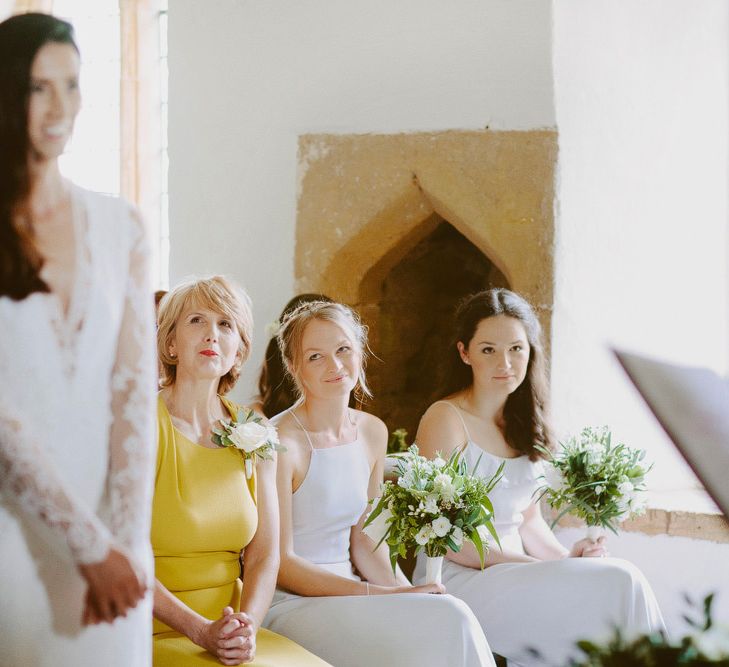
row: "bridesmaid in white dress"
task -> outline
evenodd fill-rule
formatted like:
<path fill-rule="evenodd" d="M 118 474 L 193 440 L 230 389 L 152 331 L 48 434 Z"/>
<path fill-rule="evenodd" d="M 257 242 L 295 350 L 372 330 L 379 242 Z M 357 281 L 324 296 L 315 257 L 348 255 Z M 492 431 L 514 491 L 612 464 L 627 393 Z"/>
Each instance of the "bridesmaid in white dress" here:
<path fill-rule="evenodd" d="M 80 102 L 78 87 L 79 59 L 70 24 L 44 14 L 25 14 L 0 23 L 0 341 L 0 653 L 2 666 L 91 665 L 143 667 L 151 663 L 151 555 L 149 535 L 154 432 L 154 324 L 144 227 L 125 203 L 83 191 L 61 178 L 56 161 L 69 137 Z"/>
<path fill-rule="evenodd" d="M 273 419 L 287 452 L 280 456 L 277 475 L 281 520 L 281 562 L 276 596 L 263 625 L 290 638 L 337 667 L 371 667 L 375 665 L 397 665 L 401 667 L 457 665 L 465 667 L 494 664 L 492 654 L 475 617 L 465 604 L 451 596 L 426 593 L 443 593 L 443 586 L 432 584 L 413 587 L 400 571 L 393 575 L 385 546 L 374 551 L 375 544 L 361 530 L 368 508 L 368 499 L 377 496 L 382 480 L 387 438 L 386 427 L 378 418 L 347 406 L 352 389 L 368 394 L 363 367 L 366 331 L 351 310 L 339 304 L 316 302 L 302 304 L 284 320 L 279 335 L 283 359 L 301 394 L 299 402 Z"/>
<path fill-rule="evenodd" d="M 503 462 L 505 475 L 490 495 L 495 511 L 495 524 L 503 550 L 493 545 L 488 555 L 486 569 L 481 572 L 478 555 L 470 542 L 458 553 L 449 553 L 443 564 L 443 581 L 449 592 L 467 602 L 480 621 L 495 652 L 507 658 L 510 665 L 563 665 L 574 649 L 575 639 L 605 637 L 616 624 L 630 633 L 665 629 L 661 614 L 649 584 L 637 568 L 623 560 L 608 558 L 603 537 L 596 542 L 581 540 L 568 551 L 557 540 L 543 518 L 533 495 L 541 482 L 542 464 L 536 444 L 553 447 L 546 419 L 547 388 L 539 323 L 530 305 L 518 295 L 504 289 L 491 289 L 471 296 L 461 304 L 455 317 L 454 340 L 445 386 L 446 399 L 433 404 L 422 418 L 416 439 L 422 454 L 433 458 L 439 451 L 446 459 L 454 450 L 461 449 L 471 470 L 481 458 L 477 473 L 489 479 Z M 424 578 L 424 559 L 419 559 L 413 581 Z M 538 650 L 545 661 L 530 654 L 529 646 Z"/>

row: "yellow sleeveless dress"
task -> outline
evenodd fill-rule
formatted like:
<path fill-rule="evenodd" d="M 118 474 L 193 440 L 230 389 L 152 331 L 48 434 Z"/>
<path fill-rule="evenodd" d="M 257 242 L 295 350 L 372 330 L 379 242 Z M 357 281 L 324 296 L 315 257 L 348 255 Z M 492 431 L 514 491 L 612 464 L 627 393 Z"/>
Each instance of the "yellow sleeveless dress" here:
<path fill-rule="evenodd" d="M 208 619 L 218 619 L 226 605 L 239 612 L 242 587 L 238 555 L 253 537 L 257 528 L 256 477 L 246 478 L 243 459 L 239 451 L 230 448 L 208 449 L 189 440 L 174 428 L 163 400 L 158 397 L 158 449 L 152 517 L 151 539 L 155 560 L 155 573 L 160 582 L 186 605 Z M 188 638 L 155 619 L 153 629 L 153 664 L 157 667 L 187 667 L 221 664 L 214 656 L 195 644 Z M 288 639 L 265 629 L 259 629 L 256 640 L 257 646 L 256 657 L 250 667 L 328 667 L 326 663 Z M 238 406 L 222 398 L 231 416 L 235 418 Z"/>

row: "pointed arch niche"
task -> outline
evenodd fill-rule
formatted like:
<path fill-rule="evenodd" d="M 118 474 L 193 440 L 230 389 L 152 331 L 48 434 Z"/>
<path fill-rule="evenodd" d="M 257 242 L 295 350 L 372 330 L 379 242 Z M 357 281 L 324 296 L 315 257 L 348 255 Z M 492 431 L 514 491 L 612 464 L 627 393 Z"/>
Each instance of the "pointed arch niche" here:
<path fill-rule="evenodd" d="M 379 359 L 372 359 L 367 372 L 376 398 L 364 408 L 383 418 L 390 429 L 406 427 L 412 440 L 419 418 L 434 390 L 435 370 L 446 344 L 453 307 L 462 296 L 490 286 L 504 286 L 519 292 L 536 305 L 549 344 L 550 320 L 553 298 L 553 210 L 556 133 L 549 131 L 501 132 L 451 132 L 390 135 L 305 135 L 299 141 L 299 193 L 296 236 L 295 273 L 297 292 L 318 291 L 355 307 L 370 328 L 370 345 Z"/>

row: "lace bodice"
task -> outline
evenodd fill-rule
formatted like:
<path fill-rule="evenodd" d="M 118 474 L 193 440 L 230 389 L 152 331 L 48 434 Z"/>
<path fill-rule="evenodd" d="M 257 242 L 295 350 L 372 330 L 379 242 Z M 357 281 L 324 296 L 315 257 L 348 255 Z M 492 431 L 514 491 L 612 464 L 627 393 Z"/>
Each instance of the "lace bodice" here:
<path fill-rule="evenodd" d="M 3 388 L 0 403 L 0 523 L 13 517 L 67 546 L 71 558 L 79 564 L 102 561 L 114 541 L 133 550 L 144 549 L 148 539 L 154 453 L 154 401 L 155 379 L 153 308 L 149 275 L 149 253 L 144 226 L 138 216 L 124 202 L 73 188 L 74 209 L 82 220 L 76 227 L 79 238 L 77 268 L 67 319 L 59 319 L 59 304 L 56 295 L 36 293 L 19 302 L 0 297 L 0 382 Z"/>

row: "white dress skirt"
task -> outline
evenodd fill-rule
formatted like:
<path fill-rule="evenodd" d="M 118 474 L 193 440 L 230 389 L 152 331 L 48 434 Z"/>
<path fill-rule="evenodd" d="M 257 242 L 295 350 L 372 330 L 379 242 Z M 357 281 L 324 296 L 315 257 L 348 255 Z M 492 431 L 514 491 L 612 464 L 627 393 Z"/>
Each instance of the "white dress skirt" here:
<path fill-rule="evenodd" d="M 404 594 L 358 596 L 302 597 L 278 590 L 263 626 L 290 638 L 336 667 L 442 667 L 449 665 L 464 667 L 494 666 L 494 660 L 478 621 L 465 603 L 450 595 Z M 349 558 L 350 532 L 366 507 L 370 471 L 364 445 L 359 439 L 351 443 L 324 449 L 312 448 L 310 465 L 306 477 L 293 496 L 293 519 L 294 551 L 300 556 L 338 575 L 357 580 Z"/>
<path fill-rule="evenodd" d="M 662 616 L 651 587 L 641 572 L 632 563 L 616 558 L 568 558 L 564 560 L 497 564 L 480 571 L 444 559 L 442 579 L 449 593 L 465 601 L 479 620 L 494 652 L 507 658 L 509 667 L 524 667 L 566 664 L 569 656 L 579 655 L 574 643 L 581 638 L 599 640 L 608 637 L 616 626 L 631 634 L 665 629 Z M 481 456 L 476 473 L 488 479 L 505 463 L 503 478 L 490 494 L 495 510 L 494 524 L 504 549 L 525 553 L 519 531 L 523 518 L 522 513 L 533 501 L 533 494 L 540 484 L 542 464 L 523 457 L 504 459 L 491 455 L 470 440 L 467 427 L 463 424 L 467 439 L 463 455 L 471 470 Z M 425 574 L 425 559 L 419 557 L 413 579 L 415 583 L 423 582 Z M 539 651 L 539 658 L 530 649 Z"/>

